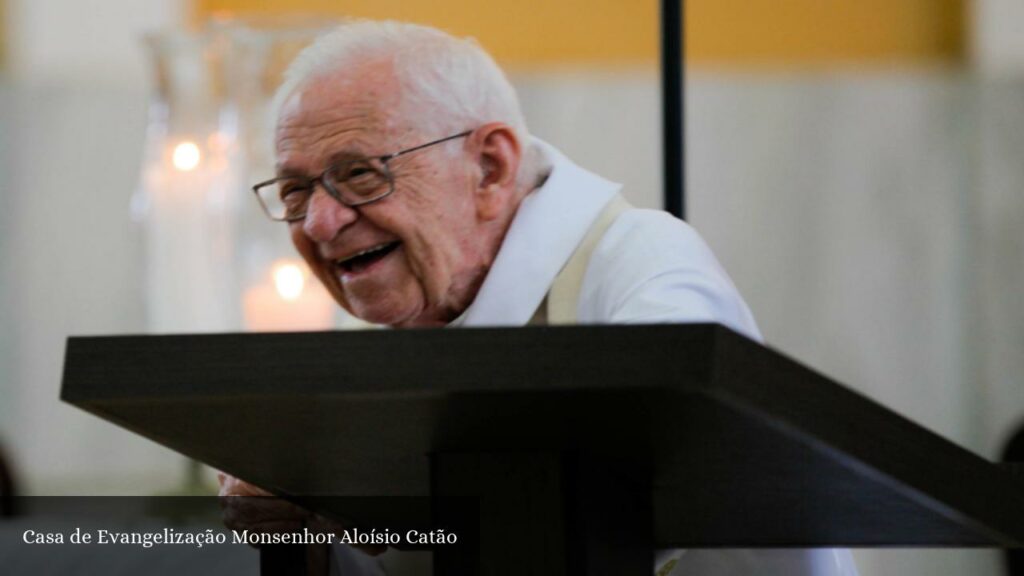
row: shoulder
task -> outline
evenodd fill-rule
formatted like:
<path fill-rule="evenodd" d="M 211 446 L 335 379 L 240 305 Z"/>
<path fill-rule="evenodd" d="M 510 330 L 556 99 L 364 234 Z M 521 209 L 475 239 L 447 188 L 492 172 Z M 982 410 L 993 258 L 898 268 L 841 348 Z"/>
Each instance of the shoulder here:
<path fill-rule="evenodd" d="M 691 226 L 663 211 L 640 209 L 633 209 L 622 213 L 608 229 L 598 244 L 588 265 L 580 295 L 579 316 L 581 321 L 595 323 L 719 322 L 754 337 L 759 337 L 752 315 L 733 284 L 705 242 Z"/>
<path fill-rule="evenodd" d="M 613 222 L 597 245 L 590 265 L 596 274 L 602 272 L 606 282 L 637 283 L 656 274 L 685 271 L 716 276 L 722 271 L 709 248 L 700 236 L 691 226 L 663 211 L 643 209 L 632 209 L 623 213 Z"/>
<path fill-rule="evenodd" d="M 604 258 L 623 258 L 638 251 L 645 257 L 638 263 L 644 266 L 657 265 L 678 265 L 684 261 L 694 264 L 714 262 L 714 258 L 710 250 L 697 232 L 690 225 L 664 211 L 645 209 L 631 209 L 622 213 L 608 229 L 598 246 L 597 254 Z"/>

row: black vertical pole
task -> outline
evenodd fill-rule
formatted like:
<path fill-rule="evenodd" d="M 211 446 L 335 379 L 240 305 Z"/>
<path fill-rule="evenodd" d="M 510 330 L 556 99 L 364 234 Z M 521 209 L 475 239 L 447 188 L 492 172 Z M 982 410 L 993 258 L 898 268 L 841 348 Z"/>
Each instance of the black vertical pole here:
<path fill-rule="evenodd" d="M 664 173 L 664 209 L 674 215 L 685 220 L 684 160 L 683 89 L 683 56 L 682 33 L 683 25 L 682 0 L 661 0 L 660 20 L 662 89 Z"/>

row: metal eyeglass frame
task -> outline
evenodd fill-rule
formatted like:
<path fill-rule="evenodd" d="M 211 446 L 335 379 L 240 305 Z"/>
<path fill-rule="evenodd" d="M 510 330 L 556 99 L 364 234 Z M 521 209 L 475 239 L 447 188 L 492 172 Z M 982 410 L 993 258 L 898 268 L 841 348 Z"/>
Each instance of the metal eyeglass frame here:
<path fill-rule="evenodd" d="M 320 182 L 326 192 L 339 203 L 351 207 L 363 206 L 380 200 L 394 193 L 394 178 L 387 164 L 390 160 L 425 148 L 470 135 L 474 130 L 467 130 L 462 132 L 382 156 L 375 156 L 346 160 L 330 165 L 317 176 L 307 180 L 311 197 L 316 183 Z M 346 201 L 336 189 L 324 179 L 326 175 L 341 166 L 363 161 L 375 161 L 380 162 L 383 168 L 383 174 L 388 182 L 388 190 L 382 194 L 355 202 Z M 305 210 L 301 215 L 288 217 L 287 215 L 279 218 L 273 215 L 261 196 L 259 190 L 263 188 L 274 185 L 281 181 L 297 177 L 291 176 L 273 178 L 254 185 L 252 189 L 260 205 L 267 217 L 274 221 L 287 222 L 300 221 L 306 217 Z"/>

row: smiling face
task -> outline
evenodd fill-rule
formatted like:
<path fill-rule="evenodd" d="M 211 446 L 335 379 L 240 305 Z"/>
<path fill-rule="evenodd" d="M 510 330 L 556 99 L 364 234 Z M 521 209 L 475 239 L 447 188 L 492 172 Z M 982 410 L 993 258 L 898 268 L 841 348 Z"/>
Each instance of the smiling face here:
<path fill-rule="evenodd" d="M 395 158 L 387 164 L 394 179 L 394 193 L 377 202 L 354 208 L 339 203 L 318 185 L 310 201 L 305 219 L 289 224 L 293 244 L 338 303 L 354 315 L 370 322 L 403 327 L 441 325 L 453 319 L 470 304 L 495 255 L 500 238 L 493 235 L 492 214 L 480 206 L 481 164 L 473 161 L 473 135 Z M 290 96 L 281 110 L 276 135 L 278 175 L 316 176 L 331 164 L 352 158 L 384 155 L 443 137 L 449 134 L 421 134 L 410 120 L 401 117 L 398 84 L 388 62 L 367 63 L 313 80 Z"/>

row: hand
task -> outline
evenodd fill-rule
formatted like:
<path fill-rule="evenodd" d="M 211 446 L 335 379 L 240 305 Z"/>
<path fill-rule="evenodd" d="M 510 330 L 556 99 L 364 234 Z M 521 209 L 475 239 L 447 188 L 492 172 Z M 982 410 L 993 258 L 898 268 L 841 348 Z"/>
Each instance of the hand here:
<path fill-rule="evenodd" d="M 267 491 L 232 476 L 218 472 L 219 492 L 223 514 L 224 524 L 230 529 L 239 531 L 246 530 L 259 533 L 276 533 L 301 531 L 313 514 L 287 501 L 277 498 Z"/>
<path fill-rule="evenodd" d="M 313 532 L 331 532 L 338 535 L 345 529 L 341 524 L 310 512 L 285 500 L 275 497 L 269 492 L 223 472 L 218 472 L 219 490 L 224 523 L 229 529 L 240 531 L 245 530 L 257 533 L 301 532 L 304 526 Z M 387 546 L 382 545 L 352 546 L 373 556 L 386 552 Z"/>

